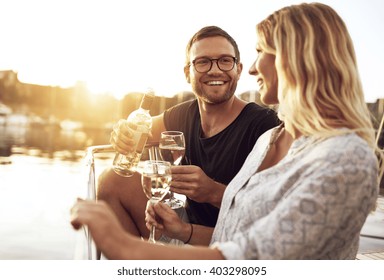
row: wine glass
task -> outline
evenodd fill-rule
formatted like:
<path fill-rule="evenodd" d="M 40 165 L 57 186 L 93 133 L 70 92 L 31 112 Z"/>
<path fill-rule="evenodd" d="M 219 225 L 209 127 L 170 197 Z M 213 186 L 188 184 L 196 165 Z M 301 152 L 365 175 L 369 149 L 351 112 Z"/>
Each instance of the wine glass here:
<path fill-rule="evenodd" d="M 163 200 L 168 193 L 171 180 L 171 165 L 168 161 L 148 160 L 143 163 L 141 181 L 143 190 L 150 202 L 154 204 L 159 202 Z M 156 243 L 155 238 L 155 227 L 152 225 L 148 242 L 152 243 Z"/>
<path fill-rule="evenodd" d="M 185 154 L 185 140 L 183 132 L 177 131 L 165 131 L 161 133 L 159 145 L 159 149 L 161 157 L 164 161 L 168 161 L 173 165 L 180 165 L 181 161 Z M 184 206 L 183 201 L 178 199 L 174 196 L 174 193 L 170 191 L 169 194 L 169 198 L 165 202 L 173 209 L 177 209 Z"/>

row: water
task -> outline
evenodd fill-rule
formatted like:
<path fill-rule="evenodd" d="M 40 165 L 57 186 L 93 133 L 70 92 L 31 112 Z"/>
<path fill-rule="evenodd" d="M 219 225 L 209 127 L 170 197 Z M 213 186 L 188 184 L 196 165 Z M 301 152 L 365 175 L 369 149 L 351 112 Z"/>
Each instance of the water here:
<path fill-rule="evenodd" d="M 47 158 L 21 154 L 14 154 L 9 157 L 11 164 L 0 164 L 0 259 L 17 260 L 28 259 L 48 260 L 46 259 L 60 260 L 82 258 L 86 258 L 84 251 L 84 231 L 74 231 L 70 224 L 70 209 L 77 197 L 85 198 L 89 195 L 88 190 L 89 170 L 84 161 L 85 152 L 79 151 L 79 160 L 64 160 L 60 158 Z M 96 159 L 96 176 L 107 166 L 112 165 L 112 158 L 105 157 Z"/>

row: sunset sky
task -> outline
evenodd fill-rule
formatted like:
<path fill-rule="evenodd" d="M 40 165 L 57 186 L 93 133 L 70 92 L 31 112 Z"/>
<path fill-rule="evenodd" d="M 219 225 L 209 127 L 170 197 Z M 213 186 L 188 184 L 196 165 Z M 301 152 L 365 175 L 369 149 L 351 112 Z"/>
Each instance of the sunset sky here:
<path fill-rule="evenodd" d="M 236 39 L 240 49 L 244 69 L 237 93 L 257 88 L 254 78 L 248 75 L 248 70 L 255 57 L 255 25 L 275 10 L 289 4 L 300 3 L 304 1 L 264 0 L 196 0 L 192 1 L 180 0 L 142 0 L 138 1 L 116 0 L 0 0 L 0 70 L 14 69 L 22 82 L 66 87 L 75 85 L 77 81 L 85 82 L 90 90 L 95 93 L 110 92 L 119 98 L 127 92 L 153 87 L 158 94 L 171 96 L 182 90 L 190 90 L 190 86 L 185 82 L 183 71 L 185 47 L 190 37 L 200 28 L 207 25 L 218 25 L 227 31 Z M 345 20 L 354 41 L 367 102 L 373 102 L 378 98 L 384 98 L 383 74 L 384 60 L 383 48 L 384 44 L 384 20 L 382 14 L 384 7 L 384 0 L 330 0 L 317 2 L 330 4 Z"/>

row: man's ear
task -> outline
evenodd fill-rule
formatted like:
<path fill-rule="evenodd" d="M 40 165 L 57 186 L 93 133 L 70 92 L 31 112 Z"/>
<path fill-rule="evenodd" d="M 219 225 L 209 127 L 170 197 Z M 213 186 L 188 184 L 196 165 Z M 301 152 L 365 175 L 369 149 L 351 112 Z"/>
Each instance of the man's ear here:
<path fill-rule="evenodd" d="M 238 78 L 239 80 L 243 69 L 243 65 L 241 62 L 237 64 L 238 72 Z"/>
<path fill-rule="evenodd" d="M 185 65 L 187 66 L 184 67 L 184 71 L 185 77 L 187 82 L 190 83 L 190 66 Z"/>

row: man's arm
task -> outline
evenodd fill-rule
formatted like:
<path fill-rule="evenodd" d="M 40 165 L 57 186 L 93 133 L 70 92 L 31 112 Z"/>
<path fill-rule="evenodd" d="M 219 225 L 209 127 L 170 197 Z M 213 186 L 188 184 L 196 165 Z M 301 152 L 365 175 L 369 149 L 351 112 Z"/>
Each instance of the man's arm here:
<path fill-rule="evenodd" d="M 160 138 L 161 132 L 166 131 L 166 129 L 163 118 L 164 116 L 164 114 L 160 114 L 160 115 L 152 117 L 153 126 L 152 124 L 152 126 L 150 138 L 149 137 L 148 141 L 159 142 Z"/>

